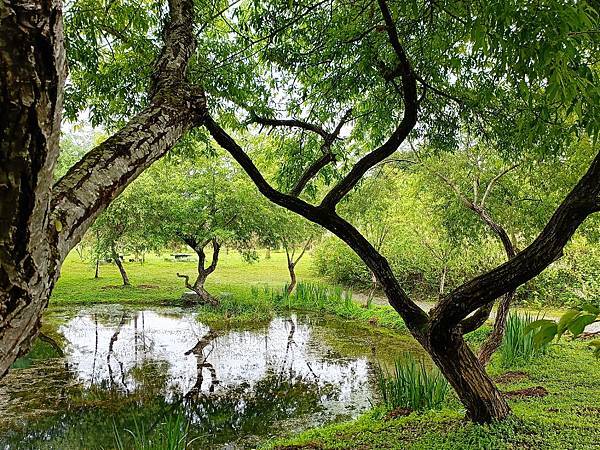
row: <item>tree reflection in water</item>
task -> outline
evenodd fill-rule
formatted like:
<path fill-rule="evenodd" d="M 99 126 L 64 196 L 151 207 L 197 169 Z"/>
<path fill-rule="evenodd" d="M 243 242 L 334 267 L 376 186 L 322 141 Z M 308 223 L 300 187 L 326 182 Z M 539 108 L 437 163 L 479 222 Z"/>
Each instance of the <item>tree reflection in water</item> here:
<path fill-rule="evenodd" d="M 114 448 L 114 430 L 142 430 L 146 433 L 161 433 L 173 417 L 181 417 L 191 438 L 199 437 L 198 448 L 208 448 L 230 442 L 246 444 L 292 429 L 299 429 L 343 415 L 348 418 L 348 406 L 359 412 L 368 407 L 371 394 L 368 356 L 345 357 L 326 346 L 327 339 L 339 339 L 341 325 L 323 325 L 323 320 L 299 319 L 295 316 L 276 318 L 265 326 L 248 329 L 227 329 L 218 333 L 197 321 L 193 313 L 122 310 L 95 308 L 68 318 L 58 329 L 64 343 L 64 359 L 55 352 L 49 356 L 62 364 L 63 372 L 46 374 L 52 388 L 46 393 L 41 388 L 32 401 L 38 402 L 42 415 L 17 417 L 23 427 L 4 425 L 0 414 L 0 428 L 12 432 L 0 433 L 0 447 L 14 443 L 31 448 Z M 63 392 L 53 412 L 46 407 L 57 391 Z M 42 366 L 36 368 L 35 361 L 28 377 L 36 378 Z M 11 392 L 13 402 L 22 394 Z M 35 405 L 28 403 L 29 410 L 36 410 Z M 70 371 L 63 370 L 66 362 Z M 10 376 L 19 376 L 15 370 Z"/>

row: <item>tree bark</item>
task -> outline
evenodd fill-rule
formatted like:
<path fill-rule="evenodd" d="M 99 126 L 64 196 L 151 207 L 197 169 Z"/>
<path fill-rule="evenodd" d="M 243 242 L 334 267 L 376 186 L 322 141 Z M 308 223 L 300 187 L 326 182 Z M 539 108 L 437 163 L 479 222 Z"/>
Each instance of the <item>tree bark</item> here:
<path fill-rule="evenodd" d="M 99 261 L 100 260 L 96 259 L 95 266 L 95 273 L 94 278 L 99 278 Z"/>
<path fill-rule="evenodd" d="M 493 354 L 499 349 L 502 344 L 506 328 L 506 326 L 511 304 L 516 292 L 512 291 L 503 296 L 499 302 L 492 332 L 484 342 L 479 350 L 478 355 L 479 360 L 483 366 L 487 366 L 490 361 Z"/>
<path fill-rule="evenodd" d="M 115 264 L 117 267 L 119 271 L 122 278 L 123 284 L 123 286 L 129 286 L 131 285 L 129 280 L 128 275 L 124 267 L 123 262 L 115 247 L 111 247 L 111 255 Z"/>
<path fill-rule="evenodd" d="M 189 85 L 186 80 L 187 63 L 195 51 L 195 38 L 193 26 L 194 9 L 192 0 L 169 0 L 169 16 L 164 29 L 164 45 L 155 63 L 148 105 L 121 130 L 89 153 L 53 186 L 53 173 L 59 150 L 60 127 L 66 70 L 61 2 L 57 0 L 5 0 L 0 5 L 0 148 L 0 344 L 0 378 L 4 375 L 14 360 L 28 350 L 39 329 L 41 316 L 68 252 L 76 245 L 94 220 L 122 190 L 144 170 L 168 151 L 186 131 L 201 124 L 206 111 L 206 101 L 202 91 Z"/>
<path fill-rule="evenodd" d="M 429 341 L 424 346 L 428 351 L 434 362 L 452 386 L 467 410 L 468 417 L 473 421 L 479 423 L 488 423 L 493 421 L 505 419 L 512 412 L 503 396 L 486 372 L 484 367 L 465 342 L 460 331 L 452 331 L 444 334 L 433 334 L 429 336 Z"/>
<path fill-rule="evenodd" d="M 288 295 L 292 293 L 297 283 L 295 271 L 295 265 L 292 261 L 292 263 L 288 263 L 288 269 L 290 277 L 290 282 L 287 287 L 287 293 Z"/>

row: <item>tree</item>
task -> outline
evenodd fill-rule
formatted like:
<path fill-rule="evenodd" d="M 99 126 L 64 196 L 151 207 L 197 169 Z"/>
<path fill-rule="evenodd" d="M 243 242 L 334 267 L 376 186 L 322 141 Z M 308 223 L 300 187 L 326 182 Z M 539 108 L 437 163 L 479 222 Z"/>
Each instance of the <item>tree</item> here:
<path fill-rule="evenodd" d="M 87 154 L 55 183 L 53 174 L 58 154 L 67 69 L 64 42 L 63 13 L 61 1 L 11 1 L 2 3 L 0 17 L 0 114 L 3 118 L 0 127 L 0 183 L 2 191 L 0 216 L 0 375 L 4 375 L 14 360 L 28 350 L 39 330 L 41 316 L 68 252 L 75 246 L 96 218 L 120 192 L 144 170 L 163 155 L 189 130 L 202 124 L 206 103 L 202 89 L 189 83 L 186 74 L 189 61 L 196 48 L 193 26 L 194 12 L 191 0 L 171 0 L 169 4 L 169 16 L 164 23 L 162 39 L 147 57 L 156 59 L 145 85 L 146 94 L 135 93 L 143 104 L 118 131 Z M 94 38 L 92 43 L 98 48 L 105 44 Z"/>
<path fill-rule="evenodd" d="M 187 275 L 176 274 L 185 280 L 186 287 L 196 293 L 200 302 L 217 306 L 218 300 L 205 289 L 205 281 L 217 268 L 221 248 L 225 246 L 240 251 L 247 260 L 255 258 L 255 246 L 267 205 L 255 189 L 226 156 L 215 154 L 209 156 L 180 158 L 174 157 L 167 161 L 163 161 L 134 183 L 132 188 L 138 192 L 138 196 L 146 199 L 144 217 L 140 222 L 148 234 L 166 245 L 177 240 L 190 247 L 198 256 L 197 277 L 191 284 Z M 210 264 L 207 260 L 207 247 L 211 252 Z"/>
<path fill-rule="evenodd" d="M 286 255 L 286 260 L 290 281 L 287 285 L 286 289 L 288 294 L 292 293 L 295 288 L 297 283 L 296 270 L 297 265 L 306 253 L 317 241 L 322 233 L 321 229 L 298 215 L 293 214 L 286 210 L 281 208 L 265 208 L 266 214 L 264 215 L 259 236 L 262 244 L 270 248 L 283 248 Z"/>
<path fill-rule="evenodd" d="M 57 153 L 65 74 L 61 6 L 50 2 L 3 3 L 0 39 L 1 94 L 3 163 L 0 167 L 0 183 L 5 193 L 0 214 L 0 290 L 0 349 L 0 373 L 4 373 L 15 357 L 29 346 L 64 257 L 109 202 L 186 132 L 202 124 L 216 142 L 232 155 L 268 199 L 324 227 L 350 246 L 376 276 L 390 303 L 454 388 L 472 419 L 481 422 L 505 418 L 511 410 L 463 338 L 463 319 L 541 273 L 558 255 L 584 219 L 600 209 L 600 155 L 595 157 L 535 240 L 510 260 L 449 292 L 426 314 L 403 290 L 386 260 L 356 228 L 336 212 L 337 205 L 373 167 L 390 157 L 409 139 L 419 139 L 441 151 L 454 150 L 465 128 L 508 152 L 564 152 L 564 142 L 587 133 L 594 140 L 600 129 L 600 84 L 593 56 L 599 51 L 598 13 L 591 2 L 548 1 L 541 14 L 538 3 L 492 1 L 458 4 L 451 2 L 394 2 L 391 10 L 385 0 L 365 5 L 360 2 L 289 1 L 249 2 L 229 9 L 220 3 L 197 7 L 198 21 L 189 0 L 171 0 L 168 20 L 153 2 L 132 9 L 135 20 L 127 22 L 126 3 L 104 8 L 75 8 L 69 32 L 71 55 L 75 61 L 66 112 L 77 110 L 77 99 L 91 99 L 98 120 L 116 123 L 133 116 L 124 128 L 87 155 L 52 187 L 52 172 Z M 281 168 L 275 189 L 243 149 L 248 141 L 243 134 L 260 132 L 260 126 L 273 129 L 280 142 Z M 161 51 L 155 51 L 156 24 L 165 23 Z M 211 116 L 202 91 L 187 82 L 187 76 L 211 94 Z M 319 200 L 315 196 L 317 181 L 333 187 Z M 107 34 L 120 58 L 110 57 L 102 33 Z M 122 27 L 103 26 L 113 16 Z M 117 74 L 132 74 L 125 84 Z M 153 69 L 144 62 L 156 56 Z"/>
<path fill-rule="evenodd" d="M 566 6 L 557 2 L 549 6 L 553 18 L 565 25 L 559 35 L 547 36 L 550 24 L 535 16 L 534 8 L 521 8 L 506 2 L 458 7 L 442 4 L 411 11 L 410 5 L 395 5 L 396 21 L 385 0 L 377 2 L 383 21 L 356 21 L 362 14 L 351 8 L 328 11 L 326 22 L 312 15 L 310 28 L 305 21 L 278 37 L 282 44 L 261 54 L 277 69 L 276 86 L 286 70 L 301 78 L 298 98 L 290 99 L 288 113 L 297 114 L 308 108 L 333 122 L 333 107 L 359 103 L 368 118 L 361 122 L 354 115 L 355 129 L 349 147 L 360 152 L 353 165 L 315 206 L 300 197 L 301 189 L 278 190 L 271 185 L 238 142 L 210 116 L 204 122 L 215 141 L 230 152 L 268 199 L 325 227 L 349 245 L 375 274 L 390 302 L 454 388 L 473 420 L 483 422 L 505 418 L 511 413 L 507 403 L 462 337 L 469 327 L 468 315 L 486 310 L 492 302 L 539 274 L 559 256 L 568 240 L 587 217 L 600 209 L 600 155 L 596 156 L 586 172 L 554 212 L 537 238 L 509 261 L 467 282 L 445 295 L 427 314 L 402 290 L 387 261 L 355 227 L 336 213 L 336 206 L 374 166 L 389 158 L 414 132 L 433 145 L 454 144 L 464 124 L 508 151 L 528 146 L 558 149 L 578 131 L 597 132 L 599 123 L 593 106 L 598 96 L 597 75 L 586 57 L 599 46 L 592 30 L 598 14 L 588 3 Z M 258 120 L 265 125 L 309 131 L 323 137 L 321 127 L 300 119 Z M 394 107 L 378 109 L 363 99 L 387 92 L 391 104 L 402 103 L 399 122 L 391 123 L 377 112 L 396 117 Z M 318 172 L 329 163 L 320 158 L 304 164 L 299 180 Z M 257 16 L 256 23 L 275 22 L 271 30 L 284 26 L 268 12 Z M 339 97 L 322 101 L 323 85 L 318 79 L 329 81 L 329 86 Z M 358 60 L 348 61 L 347 53 L 338 49 L 344 44 L 355 44 Z M 332 75 L 307 68 L 325 57 Z M 342 77 L 347 66 L 366 68 L 364 72 Z M 393 54 L 383 50 L 379 33 L 385 33 Z M 371 151 L 359 151 L 360 143 L 367 146 L 369 141 L 382 142 Z M 574 92 L 583 84 L 591 89 L 581 98 Z M 361 30 L 343 28 L 348 23 L 361 23 Z M 311 108 L 299 107 L 307 97 L 312 100 Z M 528 42 L 545 42 L 543 51 Z M 580 18 L 574 22 L 564 14 L 574 13 Z M 385 137 L 386 125 L 392 125 L 392 133 Z M 443 60 L 451 67 L 452 75 L 447 74 Z M 561 47 L 566 39 L 570 44 L 564 52 Z M 566 63 L 557 70 L 556 60 Z M 246 97 L 237 104 L 249 104 Z M 354 88 L 343 82 L 353 80 Z M 510 28 L 510 36 L 501 32 Z M 388 82 L 378 84 L 377 77 Z M 586 36 L 581 41 L 573 36 Z M 443 28 L 443 37 L 436 33 Z M 328 159 L 340 158 L 338 153 Z"/>
<path fill-rule="evenodd" d="M 159 246 L 156 239 L 152 239 L 152 234 L 143 226 L 144 218 L 144 212 L 148 204 L 148 198 L 134 185 L 127 188 L 98 218 L 89 230 L 95 237 L 93 245 L 96 262 L 100 259 L 110 259 L 117 267 L 122 278 L 123 286 L 130 286 L 130 281 L 123 263 L 122 253 L 131 251 L 137 253 L 153 250 L 158 250 Z"/>

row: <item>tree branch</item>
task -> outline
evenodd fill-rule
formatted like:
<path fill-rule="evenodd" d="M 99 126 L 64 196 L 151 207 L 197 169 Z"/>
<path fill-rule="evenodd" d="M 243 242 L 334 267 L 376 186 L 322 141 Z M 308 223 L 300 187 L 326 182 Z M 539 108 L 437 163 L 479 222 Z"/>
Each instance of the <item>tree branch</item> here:
<path fill-rule="evenodd" d="M 418 109 L 418 99 L 415 75 L 407 56 L 399 40 L 394 22 L 385 0 L 377 0 L 384 19 L 389 40 L 399 61 L 404 107 L 404 113 L 401 122 L 387 141 L 382 145 L 369 153 L 359 160 L 350 171 L 323 199 L 321 206 L 325 208 L 334 209 L 339 202 L 360 180 L 368 170 L 395 152 L 416 124 Z"/>
<path fill-rule="evenodd" d="M 489 182 L 487 187 L 483 195 L 479 204 L 482 208 L 485 206 L 485 202 L 494 185 L 505 175 L 519 166 L 519 164 L 515 164 L 507 168 L 498 174 Z"/>
<path fill-rule="evenodd" d="M 307 167 L 290 191 L 290 195 L 297 197 L 301 194 L 306 185 L 319 173 L 321 169 L 331 162 L 335 162 L 335 156 L 331 151 L 331 147 L 338 137 L 344 124 L 348 122 L 353 109 L 349 109 L 342 117 L 336 126 L 333 132 L 329 132 L 320 126 L 296 119 L 276 119 L 262 118 L 251 112 L 252 122 L 260 124 L 275 127 L 287 127 L 298 128 L 313 132 L 321 136 L 323 140 L 321 147 L 323 155 Z"/>
<path fill-rule="evenodd" d="M 373 272 L 378 274 L 380 283 L 384 288 L 390 304 L 401 316 L 416 335 L 422 332 L 428 319 L 427 314 L 415 303 L 410 299 L 400 286 L 387 260 L 381 255 L 357 229 L 330 209 L 312 205 L 299 198 L 283 193 L 275 189 L 268 183 L 249 157 L 234 139 L 209 116 L 205 120 L 205 126 L 217 143 L 223 148 L 227 150 L 249 176 L 261 193 L 268 199 L 274 203 L 300 215 L 332 232 L 350 246 Z"/>
<path fill-rule="evenodd" d="M 297 119 L 286 119 L 266 118 L 258 116 L 254 112 L 250 112 L 251 122 L 266 126 L 277 127 L 283 127 L 298 128 L 315 133 L 321 136 L 324 140 L 328 140 L 331 134 L 329 133 L 322 127 L 308 122 Z"/>
<path fill-rule="evenodd" d="M 91 151 L 69 170 L 67 174 L 54 185 L 52 203 L 52 221 L 56 228 L 53 238 L 59 254 L 62 259 L 79 240 L 92 222 L 122 190 L 144 170 L 168 151 L 186 131 L 201 124 L 206 108 L 206 100 L 202 90 L 188 85 L 185 76 L 188 62 L 195 50 L 195 40 L 192 26 L 194 17 L 193 0 L 169 0 L 170 16 L 164 30 L 164 45 L 156 61 L 151 83 L 149 105 L 133 118 L 125 127 Z"/>
<path fill-rule="evenodd" d="M 600 210 L 600 152 L 594 159 L 587 172 L 561 203 L 543 230 L 531 244 L 513 258 L 492 270 L 465 283 L 444 297 L 430 312 L 432 329 L 447 330 L 456 326 L 472 312 L 499 297 L 513 290 L 536 276 L 561 255 L 564 247 L 581 224 L 589 215 Z"/>

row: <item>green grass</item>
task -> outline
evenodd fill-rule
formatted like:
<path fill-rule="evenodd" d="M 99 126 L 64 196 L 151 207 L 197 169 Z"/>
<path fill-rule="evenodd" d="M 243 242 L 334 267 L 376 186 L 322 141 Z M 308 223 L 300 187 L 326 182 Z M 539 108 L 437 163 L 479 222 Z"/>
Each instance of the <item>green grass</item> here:
<path fill-rule="evenodd" d="M 600 381 L 600 362 L 594 358 L 584 342 L 566 342 L 559 345 L 551 346 L 544 357 L 534 359 L 525 367 L 520 369 L 526 374 L 521 378 L 499 386 L 505 391 L 541 385 L 549 391 L 549 395 L 542 398 L 513 399 L 509 401 L 514 413 L 510 420 L 490 425 L 477 425 L 464 420 L 464 414 L 457 400 L 451 396 L 441 411 L 430 411 L 420 414 L 414 413 L 406 417 L 390 419 L 379 409 L 375 409 L 354 421 L 313 429 L 300 434 L 268 443 L 264 448 L 325 449 L 491 449 L 597 449 L 600 442 Z M 496 361 L 490 370 L 496 377 L 505 372 Z"/>
<path fill-rule="evenodd" d="M 277 310 L 293 309 L 328 313 L 350 320 L 354 320 L 376 326 L 380 326 L 398 331 L 405 331 L 406 327 L 403 321 L 395 310 L 389 306 L 373 305 L 367 308 L 353 301 L 351 292 L 340 287 L 311 282 L 301 282 L 290 296 L 285 293 L 285 288 L 279 291 L 273 290 L 272 295 L 272 301 Z"/>
<path fill-rule="evenodd" d="M 73 252 L 68 257 L 63 266 L 60 277 L 54 289 L 51 299 L 51 304 L 119 303 L 140 304 L 175 304 L 186 289 L 182 280 L 176 276 L 176 272 L 188 274 L 193 279 L 196 269 L 196 261 L 173 262 L 164 260 L 168 255 L 161 256 L 149 255 L 144 264 L 125 262 L 125 266 L 133 286 L 124 289 L 117 268 L 112 264 L 100 264 L 100 278 L 94 279 L 94 267 L 92 263 L 82 260 Z M 239 253 L 230 250 L 229 254 L 223 251 L 216 271 L 208 278 L 206 287 L 214 296 L 247 294 L 252 285 L 266 285 L 278 288 L 286 283 L 289 278 L 285 254 L 280 252 L 271 252 L 271 259 L 265 259 L 263 254 L 258 262 L 251 264 L 244 261 Z M 297 275 L 300 280 L 316 281 L 320 279 L 310 271 L 310 255 L 306 255 L 297 267 Z"/>
<path fill-rule="evenodd" d="M 380 367 L 376 372 L 378 392 L 385 407 L 389 410 L 400 408 L 406 408 L 416 411 L 422 411 L 440 408 L 449 390 L 449 384 L 438 370 L 427 368 L 423 360 L 418 361 L 408 352 L 401 358 L 395 359 L 394 370 L 390 373 Z"/>
<path fill-rule="evenodd" d="M 509 315 L 507 322 L 502 344 L 499 351 L 502 366 L 507 368 L 524 365 L 536 357 L 542 355 L 546 352 L 547 346 L 537 347 L 534 343 L 533 338 L 534 332 L 525 333 L 526 327 L 536 319 L 530 313 L 516 313 L 514 312 Z"/>

